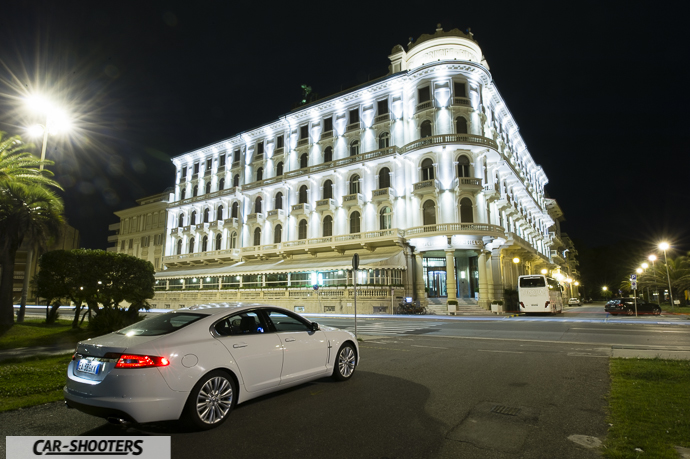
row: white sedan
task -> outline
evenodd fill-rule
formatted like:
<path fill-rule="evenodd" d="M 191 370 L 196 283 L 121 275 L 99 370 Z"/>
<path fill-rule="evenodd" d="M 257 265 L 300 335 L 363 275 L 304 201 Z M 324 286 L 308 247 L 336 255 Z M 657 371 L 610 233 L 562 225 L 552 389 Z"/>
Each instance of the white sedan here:
<path fill-rule="evenodd" d="M 568 302 L 568 305 L 571 306 L 581 306 L 581 303 L 579 299 L 577 298 L 570 298 Z"/>
<path fill-rule="evenodd" d="M 68 369 L 64 395 L 67 406 L 117 422 L 148 422 L 183 419 L 200 429 L 216 427 L 226 420 L 235 405 L 268 393 L 331 375 L 335 379 L 341 381 L 350 379 L 359 361 L 359 350 L 355 336 L 347 331 L 319 325 L 283 308 L 264 305 L 229 304 L 225 303 L 194 306 L 151 317 L 116 332 L 79 343 Z"/>

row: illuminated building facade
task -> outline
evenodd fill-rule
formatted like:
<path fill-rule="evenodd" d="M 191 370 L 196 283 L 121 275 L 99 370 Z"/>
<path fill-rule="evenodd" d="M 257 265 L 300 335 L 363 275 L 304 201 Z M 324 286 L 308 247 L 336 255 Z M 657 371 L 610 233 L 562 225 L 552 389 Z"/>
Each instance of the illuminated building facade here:
<path fill-rule="evenodd" d="M 549 229 L 554 223 L 545 205 L 544 187 L 549 180 L 528 152 L 512 116 L 494 84 L 481 50 L 471 34 L 437 29 L 434 34 L 421 36 L 416 42 L 393 48 L 389 75 L 300 107 L 275 121 L 172 159 L 176 167 L 174 201 L 168 204 L 164 263 L 167 269 L 157 274 L 155 306 L 175 308 L 200 302 L 243 300 L 267 302 L 306 312 L 352 313 L 353 299 L 351 257 L 356 252 L 362 257 L 356 281 L 359 312 L 388 313 L 403 297 L 411 297 L 441 314 L 462 306 L 488 309 L 492 300 L 502 299 L 505 288 L 516 288 L 517 275 L 552 268 Z"/>

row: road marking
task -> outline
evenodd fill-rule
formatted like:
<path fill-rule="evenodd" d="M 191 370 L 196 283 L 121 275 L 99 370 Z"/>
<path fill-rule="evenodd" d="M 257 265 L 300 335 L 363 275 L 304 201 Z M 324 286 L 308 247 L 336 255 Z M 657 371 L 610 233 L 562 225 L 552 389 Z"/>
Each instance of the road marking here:
<path fill-rule="evenodd" d="M 401 349 L 395 348 L 385 347 L 367 346 L 361 345 L 358 347 L 368 349 L 375 349 L 392 350 L 396 350 L 405 352 L 409 352 L 411 350 L 407 349 Z"/>
<path fill-rule="evenodd" d="M 421 345 L 411 345 L 411 347 L 431 348 L 434 349 L 448 349 L 450 348 L 442 347 L 427 346 Z"/>
<path fill-rule="evenodd" d="M 478 349 L 478 351 L 485 352 L 504 353 L 522 354 L 525 352 L 517 351 L 512 351 L 496 350 L 492 350 Z"/>
<path fill-rule="evenodd" d="M 595 328 L 579 327 L 572 327 L 568 330 L 586 330 L 609 331 L 624 331 L 628 332 L 633 331 L 636 333 L 640 332 L 655 333 L 680 333 L 687 334 L 687 331 L 666 330 L 658 329 L 644 329 L 640 330 L 620 329 L 622 328 L 614 329 Z"/>

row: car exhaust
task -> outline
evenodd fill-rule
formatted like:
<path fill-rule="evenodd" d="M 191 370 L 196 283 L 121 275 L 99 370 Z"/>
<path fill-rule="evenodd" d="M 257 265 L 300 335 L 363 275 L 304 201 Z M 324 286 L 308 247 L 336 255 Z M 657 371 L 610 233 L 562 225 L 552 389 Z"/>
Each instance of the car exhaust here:
<path fill-rule="evenodd" d="M 109 417 L 105 419 L 109 422 L 109 423 L 119 425 L 125 425 L 130 423 L 124 419 L 115 417 Z"/>

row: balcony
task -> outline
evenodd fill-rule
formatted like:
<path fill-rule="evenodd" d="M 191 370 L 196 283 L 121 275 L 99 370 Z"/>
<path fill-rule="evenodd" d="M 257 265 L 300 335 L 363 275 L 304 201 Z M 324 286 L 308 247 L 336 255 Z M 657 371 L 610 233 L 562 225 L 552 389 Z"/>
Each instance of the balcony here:
<path fill-rule="evenodd" d="M 455 190 L 456 194 L 463 192 L 469 192 L 475 195 L 483 190 L 482 182 L 482 178 L 458 177 L 455 184 Z"/>
<path fill-rule="evenodd" d="M 285 211 L 282 209 L 275 209 L 267 212 L 267 219 L 270 221 L 280 220 L 284 220 L 285 216 Z"/>
<path fill-rule="evenodd" d="M 352 194 L 343 196 L 342 201 L 342 206 L 345 208 L 356 206 L 362 206 L 365 202 L 363 195 L 360 193 L 356 193 Z"/>
<path fill-rule="evenodd" d="M 179 182 L 181 184 L 185 183 L 187 179 L 187 177 L 185 176 L 181 176 Z"/>
<path fill-rule="evenodd" d="M 393 189 L 389 187 L 378 189 L 372 192 L 372 202 L 393 201 L 395 196 Z"/>
<path fill-rule="evenodd" d="M 384 114 L 382 114 L 374 118 L 374 125 L 382 123 L 388 121 L 390 121 L 390 114 L 388 113 Z"/>
<path fill-rule="evenodd" d="M 491 139 L 473 134 L 442 134 L 444 135 L 439 135 L 427 137 L 412 142 L 404 146 L 398 150 L 399 154 L 404 154 L 411 151 L 438 145 L 453 144 L 466 144 L 487 147 L 495 150 L 499 149 L 497 143 Z"/>
<path fill-rule="evenodd" d="M 189 224 L 188 226 L 184 226 L 182 229 L 182 233 L 189 233 L 191 232 L 191 228 L 192 228 Z"/>
<path fill-rule="evenodd" d="M 500 197 L 500 188 L 494 184 L 489 185 L 484 185 L 483 191 L 488 204 L 499 199 Z"/>
<path fill-rule="evenodd" d="M 357 122 L 355 123 L 354 123 L 347 125 L 346 129 L 346 133 L 352 132 L 360 129 L 360 124 L 361 123 Z"/>
<path fill-rule="evenodd" d="M 118 240 L 118 235 L 109 235 L 107 239 L 107 242 L 117 242 Z"/>
<path fill-rule="evenodd" d="M 201 223 L 195 225 L 196 231 L 201 234 L 205 234 L 208 233 L 209 225 L 209 223 Z"/>
<path fill-rule="evenodd" d="M 452 103 L 453 106 L 462 106 L 471 107 L 471 102 L 469 98 L 461 97 L 454 97 Z"/>
<path fill-rule="evenodd" d="M 553 263 L 560 264 L 564 264 L 565 260 L 559 251 L 555 250 L 551 250 L 551 259 Z"/>
<path fill-rule="evenodd" d="M 265 159 L 265 158 L 263 154 L 256 154 L 252 160 L 252 162 L 253 166 L 255 164 L 262 163 Z"/>
<path fill-rule="evenodd" d="M 212 170 L 210 169 L 206 169 L 204 172 L 204 177 L 208 177 L 211 176 L 212 172 Z"/>
<path fill-rule="evenodd" d="M 336 204 L 334 199 L 325 199 L 317 201 L 316 204 L 315 210 L 320 211 L 328 210 L 329 211 L 334 211 L 336 207 Z"/>
<path fill-rule="evenodd" d="M 219 221 L 213 221 L 208 224 L 208 229 L 210 230 L 214 230 L 218 229 L 219 225 Z"/>
<path fill-rule="evenodd" d="M 276 148 L 273 153 L 272 158 L 275 159 L 284 155 L 284 147 L 279 147 L 281 148 Z"/>
<path fill-rule="evenodd" d="M 302 203 L 300 204 L 296 204 L 291 206 L 291 214 L 294 215 L 304 215 L 308 214 L 311 210 L 311 208 L 310 204 L 306 203 Z"/>
<path fill-rule="evenodd" d="M 430 100 L 421 103 L 416 106 L 416 108 L 415 113 L 419 113 L 426 110 L 434 108 L 433 107 L 433 102 Z"/>
<path fill-rule="evenodd" d="M 228 218 L 224 220 L 223 227 L 226 228 L 239 228 L 239 219 L 237 218 Z"/>
<path fill-rule="evenodd" d="M 179 231 L 180 233 L 181 231 L 181 229 L 179 228 L 172 228 L 170 232 L 170 235 L 177 235 Z"/>
<path fill-rule="evenodd" d="M 304 146 L 309 144 L 309 138 L 307 137 L 308 138 L 299 139 L 297 142 L 297 147 L 299 147 Z"/>
<path fill-rule="evenodd" d="M 333 130 L 328 131 L 324 132 L 323 132 L 320 137 L 320 141 L 327 141 L 332 139 L 333 137 Z"/>
<path fill-rule="evenodd" d="M 504 237 L 505 233 L 503 227 L 496 225 L 477 223 L 449 223 L 443 224 L 428 225 L 410 228 L 404 231 L 404 237 L 408 240 L 415 237 L 428 237 L 440 235 L 449 236 L 457 234 L 462 235 L 485 235 L 497 237 Z"/>
<path fill-rule="evenodd" d="M 247 224 L 252 224 L 256 223 L 260 224 L 264 223 L 265 217 L 263 213 L 252 213 L 248 215 L 247 216 Z"/>
<path fill-rule="evenodd" d="M 434 179 L 430 179 L 413 184 L 413 194 L 418 195 L 434 194 L 438 194 L 440 186 L 439 181 Z"/>

